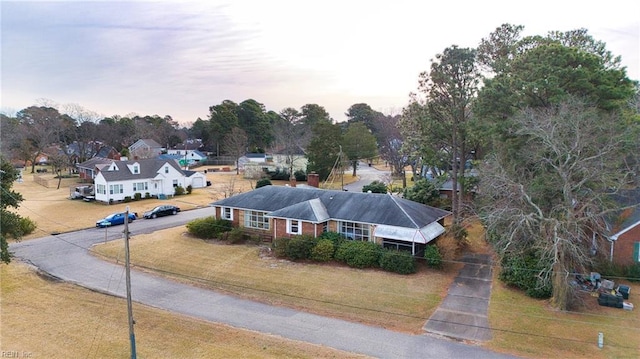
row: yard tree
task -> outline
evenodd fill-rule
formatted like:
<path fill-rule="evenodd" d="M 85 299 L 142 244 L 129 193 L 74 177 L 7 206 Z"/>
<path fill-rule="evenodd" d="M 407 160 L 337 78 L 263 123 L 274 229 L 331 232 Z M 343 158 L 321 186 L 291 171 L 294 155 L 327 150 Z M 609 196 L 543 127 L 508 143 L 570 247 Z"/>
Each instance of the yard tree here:
<path fill-rule="evenodd" d="M 236 174 L 239 174 L 239 158 L 246 154 L 247 150 L 247 146 L 249 145 L 248 137 L 244 130 L 238 127 L 234 127 L 231 131 L 223 140 L 223 146 L 225 150 L 225 153 L 227 153 L 234 157 L 236 164 Z"/>
<path fill-rule="evenodd" d="M 542 283 L 551 283 L 553 290 L 552 304 L 562 310 L 570 309 L 572 302 L 573 288 L 570 284 L 574 272 L 584 273 L 589 271 L 593 259 L 592 250 L 607 247 L 597 241 L 607 237 L 603 218 L 612 208 L 608 197 L 613 189 L 622 187 L 633 171 L 624 171 L 623 156 L 631 144 L 627 131 L 634 132 L 637 140 L 639 125 L 630 127 L 613 114 L 602 111 L 578 98 L 570 97 L 558 104 L 524 109 L 512 118 L 517 129 L 514 135 L 522 137 L 527 149 L 518 156 L 520 163 L 515 167 L 501 155 L 488 156 L 480 170 L 479 212 L 491 240 L 501 255 L 520 256 L 535 249 L 540 256 L 538 263 L 549 263 L 537 275 Z"/>
<path fill-rule="evenodd" d="M 403 181 L 403 188 L 406 188 L 406 178 L 404 169 L 411 160 L 409 147 L 404 146 L 404 140 L 399 124 L 401 116 L 383 115 L 377 117 L 375 121 L 375 126 L 377 130 L 377 137 L 378 151 L 381 158 L 387 163 L 391 165 L 393 175 L 397 177 L 401 177 Z"/>
<path fill-rule="evenodd" d="M 480 191 L 483 202 L 478 208 L 493 243 L 503 257 L 533 253 L 540 257 L 538 262 L 547 264 L 539 279 L 553 285 L 553 305 L 566 310 L 572 303 L 572 287 L 568 284 L 571 271 L 586 269 L 590 263 L 589 252 L 593 246 L 591 233 L 602 233 L 600 222 L 608 206 L 603 197 L 613 188 L 620 188 L 633 172 L 628 164 L 638 163 L 638 131 L 637 110 L 629 105 L 635 91 L 634 83 L 628 79 L 618 59 L 605 49 L 604 44 L 591 38 L 584 29 L 563 33 L 553 32 L 546 36 L 535 36 L 519 39 L 519 28 L 504 26 L 496 30 L 510 33 L 501 35 L 494 34 L 482 43 L 496 43 L 495 38 L 508 38 L 508 50 L 495 57 L 500 66 L 493 66 L 496 75 L 486 80 L 473 110 L 487 139 L 491 156 L 486 158 L 481 167 Z"/>
<path fill-rule="evenodd" d="M 24 144 L 32 149 L 30 158 L 31 164 L 31 172 L 34 173 L 36 161 L 39 155 L 43 154 L 46 148 L 53 144 L 59 143 L 59 133 L 63 126 L 61 115 L 57 109 L 49 107 L 40 107 L 32 106 L 18 112 L 16 116 L 20 125 L 20 136 L 27 142 Z"/>
<path fill-rule="evenodd" d="M 353 170 L 352 174 L 355 178 L 359 161 L 376 157 L 377 153 L 377 146 L 376 139 L 363 122 L 354 122 L 349 125 L 342 139 L 342 148 L 344 154 L 351 164 Z"/>
<path fill-rule="evenodd" d="M 270 145 L 273 140 L 273 134 L 271 124 L 265 110 L 264 105 L 252 99 L 248 99 L 240 103 L 238 107 L 238 126 L 246 132 L 248 138 L 250 150 L 253 152 L 264 152 L 266 148 Z"/>
<path fill-rule="evenodd" d="M 234 102 L 230 100 L 224 100 L 221 104 L 212 106 L 209 109 L 210 113 L 209 116 L 210 126 L 209 130 L 212 137 L 211 143 L 214 148 L 217 155 L 219 155 L 223 139 L 231 132 L 233 128 L 239 126 L 238 117 L 238 105 Z"/>
<path fill-rule="evenodd" d="M 277 147 L 286 157 L 286 162 L 289 168 L 289 174 L 293 179 L 294 173 L 294 167 L 297 156 L 305 145 L 304 130 L 301 121 L 302 114 L 294 108 L 289 107 L 282 110 L 279 115 L 281 119 L 275 126 L 275 135 Z"/>
<path fill-rule="evenodd" d="M 313 136 L 311 141 L 307 148 L 307 157 L 308 161 L 307 172 L 316 172 L 322 182 L 327 179 L 331 173 L 333 168 L 339 161 L 341 141 L 342 136 L 340 127 L 325 120 L 320 120 L 313 128 Z M 338 170 L 342 171 L 342 167 Z"/>
<path fill-rule="evenodd" d="M 301 121 L 305 127 L 311 131 L 313 131 L 313 127 L 318 123 L 323 122 L 331 123 L 333 122 L 329 114 L 324 107 L 317 104 L 307 104 L 302 106 L 300 111 L 302 116 Z"/>
<path fill-rule="evenodd" d="M 473 137 L 471 131 L 471 124 L 472 118 L 471 106 L 476 96 L 481 78 L 481 74 L 475 58 L 475 49 L 452 47 L 447 48 L 432 61 L 430 71 L 421 73 L 419 77 L 419 90 L 425 98 L 425 106 L 429 116 L 423 116 L 423 121 L 427 121 L 422 128 L 428 128 L 439 139 L 442 144 L 441 148 L 449 153 L 449 159 L 453 189 L 461 185 L 461 193 L 452 190 L 452 211 L 453 223 L 456 228 L 460 225 L 461 219 L 460 211 L 461 201 L 466 191 L 461 180 L 464 176 L 464 165 L 472 145 Z"/>
<path fill-rule="evenodd" d="M 24 227 L 21 223 L 25 220 L 13 211 L 9 210 L 9 208 L 17 209 L 24 198 L 20 194 L 12 190 L 13 183 L 18 177 L 19 173 L 6 158 L 0 154 L 0 186 L 1 190 L 0 197 L 0 262 L 9 263 L 11 259 L 11 255 L 8 248 L 8 238 L 19 239 L 24 235 Z"/>

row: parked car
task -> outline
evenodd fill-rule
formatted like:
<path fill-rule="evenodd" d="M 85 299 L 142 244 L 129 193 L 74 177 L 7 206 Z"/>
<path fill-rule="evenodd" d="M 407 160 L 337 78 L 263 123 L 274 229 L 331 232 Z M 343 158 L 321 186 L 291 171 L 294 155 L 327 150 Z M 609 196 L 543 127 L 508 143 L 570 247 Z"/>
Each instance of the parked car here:
<path fill-rule="evenodd" d="M 143 217 L 147 219 L 151 219 L 163 216 L 174 215 L 176 215 L 179 211 L 180 213 L 180 208 L 176 206 L 172 205 L 163 205 L 155 207 L 151 210 L 144 213 Z"/>
<path fill-rule="evenodd" d="M 125 213 L 115 213 L 97 221 L 96 222 L 96 227 L 103 228 L 109 226 L 117 225 L 125 223 Z M 128 218 L 128 222 L 130 223 L 137 218 L 136 214 L 130 212 Z"/>

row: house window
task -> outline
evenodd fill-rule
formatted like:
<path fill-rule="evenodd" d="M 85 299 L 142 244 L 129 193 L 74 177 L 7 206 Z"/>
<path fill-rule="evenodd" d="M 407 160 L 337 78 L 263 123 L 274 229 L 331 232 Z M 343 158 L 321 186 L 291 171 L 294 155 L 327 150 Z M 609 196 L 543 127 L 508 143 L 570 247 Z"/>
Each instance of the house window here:
<path fill-rule="evenodd" d="M 174 188 L 178 187 L 178 181 L 179 180 L 175 179 L 173 181 L 173 186 Z"/>
<path fill-rule="evenodd" d="M 233 212 L 232 208 L 228 207 L 222 207 L 221 210 L 221 215 L 223 219 L 229 220 L 233 220 Z"/>
<path fill-rule="evenodd" d="M 133 183 L 133 191 L 139 191 L 148 190 L 148 184 L 145 182 L 140 182 L 138 183 Z"/>
<path fill-rule="evenodd" d="M 133 173 L 135 174 L 139 174 L 139 168 L 136 164 L 133 168 Z"/>
<path fill-rule="evenodd" d="M 109 185 L 109 188 L 110 194 L 122 194 L 123 192 L 123 185 L 121 184 L 118 184 L 114 185 Z"/>
<path fill-rule="evenodd" d="M 634 262 L 640 262 L 640 242 L 636 242 L 634 243 L 634 247 L 633 258 Z"/>
<path fill-rule="evenodd" d="M 169 172 L 169 167 L 167 166 L 165 166 L 164 169 L 165 174 L 168 174 Z"/>
<path fill-rule="evenodd" d="M 106 185 L 101 184 L 97 184 L 96 187 L 96 193 L 101 194 L 106 194 Z"/>
<path fill-rule="evenodd" d="M 269 219 L 266 217 L 264 212 L 254 211 L 245 211 L 244 222 L 244 226 L 248 228 L 260 229 L 269 230 Z"/>
<path fill-rule="evenodd" d="M 297 235 L 301 234 L 301 225 L 300 221 L 291 219 L 287 219 L 287 233 L 291 234 L 295 234 Z"/>
<path fill-rule="evenodd" d="M 352 222 L 339 222 L 339 233 L 351 240 L 355 240 L 368 241 L 370 240 L 369 226 L 365 224 L 358 223 Z"/>
<path fill-rule="evenodd" d="M 322 222 L 322 232 L 325 233 L 329 231 L 328 222 L 324 222 L 323 224 Z"/>

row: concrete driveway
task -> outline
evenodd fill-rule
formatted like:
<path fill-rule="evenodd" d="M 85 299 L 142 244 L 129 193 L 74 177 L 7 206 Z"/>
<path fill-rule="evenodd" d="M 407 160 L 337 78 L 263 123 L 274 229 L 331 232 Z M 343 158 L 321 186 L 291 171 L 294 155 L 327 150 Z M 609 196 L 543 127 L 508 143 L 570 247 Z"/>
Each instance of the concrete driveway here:
<path fill-rule="evenodd" d="M 513 358 L 506 355 L 495 353 L 479 347 L 450 341 L 426 335 L 410 335 L 307 313 L 246 300 L 183 284 L 133 269 L 131 273 L 132 293 L 133 300 L 140 303 L 213 322 L 224 323 L 237 327 L 280 336 L 296 340 L 323 345 L 341 350 L 383 358 L 423 358 L 427 357 L 450 358 Z M 124 270 L 122 266 L 103 261 L 89 254 L 88 250 L 93 244 L 105 241 L 105 230 L 89 229 L 81 231 L 52 236 L 11 244 L 10 249 L 18 260 L 30 263 L 53 276 L 94 290 L 122 297 L 126 295 L 122 278 Z M 186 223 L 191 218 L 210 215 L 211 207 L 185 212 L 179 215 L 146 221 L 136 221 L 130 225 L 130 231 L 139 233 L 151 231 L 154 225 L 157 229 Z M 123 238 L 121 231 L 110 230 L 107 240 Z"/>
<path fill-rule="evenodd" d="M 429 332 L 457 339 L 469 340 L 477 342 L 491 340 L 491 332 L 487 316 L 492 282 L 492 268 L 490 255 L 484 254 L 465 254 L 462 259 L 465 264 L 450 287 L 447 296 L 426 323 L 424 329 Z"/>

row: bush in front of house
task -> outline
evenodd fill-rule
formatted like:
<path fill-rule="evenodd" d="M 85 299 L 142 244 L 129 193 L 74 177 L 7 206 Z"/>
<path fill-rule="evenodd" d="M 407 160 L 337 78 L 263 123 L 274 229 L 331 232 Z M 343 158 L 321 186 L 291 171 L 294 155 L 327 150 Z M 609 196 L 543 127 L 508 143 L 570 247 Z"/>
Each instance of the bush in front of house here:
<path fill-rule="evenodd" d="M 333 243 L 334 253 L 333 251 L 332 256 L 334 256 L 337 249 L 343 242 L 347 240 L 344 236 L 339 233 L 335 232 L 325 232 L 318 238 L 323 239 L 328 239 L 332 241 Z"/>
<path fill-rule="evenodd" d="M 186 189 L 187 194 L 191 194 L 193 190 L 193 189 L 192 185 L 188 185 Z"/>
<path fill-rule="evenodd" d="M 149 199 L 152 198 L 151 194 L 148 192 L 146 192 L 144 196 L 145 199 Z"/>
<path fill-rule="evenodd" d="M 262 178 L 256 182 L 256 189 L 259 188 L 270 185 L 272 185 L 271 180 L 268 178 Z"/>
<path fill-rule="evenodd" d="M 134 200 L 138 201 L 142 199 L 142 194 L 137 192 L 134 195 Z"/>
<path fill-rule="evenodd" d="M 231 231 L 233 228 L 232 222 L 224 219 L 216 219 L 213 215 L 208 217 L 196 219 L 187 223 L 186 227 L 188 232 L 198 238 L 206 239 L 219 238 L 221 233 Z"/>
<path fill-rule="evenodd" d="M 132 201 L 132 197 L 130 196 L 125 196 L 123 200 L 124 203 L 128 203 Z"/>
<path fill-rule="evenodd" d="M 439 249 L 437 245 L 426 245 L 424 257 L 428 266 L 434 268 L 442 268 L 443 259 Z"/>
<path fill-rule="evenodd" d="M 380 266 L 383 270 L 396 273 L 403 274 L 411 274 L 416 272 L 417 268 L 416 261 L 414 257 L 409 253 L 404 251 L 400 251 L 389 249 L 384 249 L 381 254 L 380 259 Z"/>
<path fill-rule="evenodd" d="M 335 259 L 345 263 L 350 267 L 361 268 L 377 267 L 379 264 L 379 260 L 382 249 L 382 247 L 375 243 L 366 241 L 347 240 L 340 244 L 335 253 Z"/>
<path fill-rule="evenodd" d="M 244 243 L 246 237 L 242 229 L 238 228 L 232 228 L 228 233 L 226 237 L 226 240 L 231 244 L 237 244 Z"/>
<path fill-rule="evenodd" d="M 271 247 L 276 257 L 283 258 L 287 258 L 286 249 L 291 239 L 289 238 L 283 237 L 281 238 L 275 238 L 272 243 Z"/>
<path fill-rule="evenodd" d="M 180 186 L 178 186 L 174 188 L 174 195 L 179 196 L 179 195 L 183 195 L 185 194 L 185 190 L 184 187 Z"/>
<path fill-rule="evenodd" d="M 319 239 L 316 244 L 312 249 L 310 258 L 315 261 L 322 262 L 327 262 L 332 260 L 334 255 L 335 249 L 334 243 L 332 240 L 324 238 L 325 239 Z"/>
<path fill-rule="evenodd" d="M 317 240 L 311 236 L 303 235 L 293 237 L 288 243 L 285 250 L 286 255 L 289 259 L 294 261 L 299 260 L 310 259 L 312 249 L 315 247 Z"/>
<path fill-rule="evenodd" d="M 19 219 L 18 226 L 19 230 L 21 234 L 21 236 L 27 235 L 33 233 L 37 227 L 36 223 L 29 218 L 27 217 L 22 217 Z"/>

